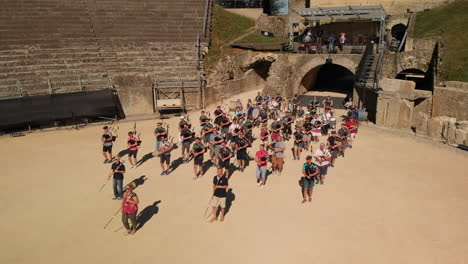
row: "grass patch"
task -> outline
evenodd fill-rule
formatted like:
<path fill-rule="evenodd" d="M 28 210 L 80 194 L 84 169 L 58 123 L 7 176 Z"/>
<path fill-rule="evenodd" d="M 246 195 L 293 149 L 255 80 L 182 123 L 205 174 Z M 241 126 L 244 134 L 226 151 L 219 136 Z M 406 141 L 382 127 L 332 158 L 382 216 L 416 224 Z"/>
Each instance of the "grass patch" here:
<path fill-rule="evenodd" d="M 262 35 L 258 32 L 254 32 L 235 42 L 238 43 L 287 43 L 288 41 L 288 39 L 286 38 L 274 37 L 267 37 Z"/>
<path fill-rule="evenodd" d="M 468 1 L 459 0 L 447 5 L 446 5 L 426 11 L 418 13 L 414 33 L 414 37 L 418 38 L 431 37 L 440 37 L 445 48 L 443 56 L 444 70 L 444 79 L 468 82 L 468 34 L 466 34 L 465 28 L 468 23 Z"/>
<path fill-rule="evenodd" d="M 210 68 L 214 62 L 218 61 L 223 55 L 223 46 L 230 41 L 246 33 L 249 29 L 255 25 L 255 23 L 252 19 L 239 15 L 228 12 L 218 5 L 214 5 L 213 10 L 211 24 L 211 41 L 209 50 L 207 54 L 204 59 L 204 65 L 208 68 Z"/>

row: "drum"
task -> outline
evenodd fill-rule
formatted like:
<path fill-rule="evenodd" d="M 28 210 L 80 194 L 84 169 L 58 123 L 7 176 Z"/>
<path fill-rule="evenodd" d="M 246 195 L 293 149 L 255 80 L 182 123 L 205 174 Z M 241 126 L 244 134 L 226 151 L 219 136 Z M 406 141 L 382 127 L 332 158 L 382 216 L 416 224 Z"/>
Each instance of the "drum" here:
<path fill-rule="evenodd" d="M 358 109 L 360 110 L 355 111 L 357 112 L 357 120 L 355 121 L 363 121 L 367 120 L 367 112 L 364 110 Z"/>
<path fill-rule="evenodd" d="M 229 106 L 229 110 L 235 112 L 236 110 L 236 101 L 230 101 Z"/>
<path fill-rule="evenodd" d="M 258 108 L 254 108 L 252 111 L 252 117 L 254 120 L 258 118 L 260 113 L 260 110 Z"/>
<path fill-rule="evenodd" d="M 334 128 L 336 125 L 336 118 L 331 118 L 330 122 L 330 126 Z"/>

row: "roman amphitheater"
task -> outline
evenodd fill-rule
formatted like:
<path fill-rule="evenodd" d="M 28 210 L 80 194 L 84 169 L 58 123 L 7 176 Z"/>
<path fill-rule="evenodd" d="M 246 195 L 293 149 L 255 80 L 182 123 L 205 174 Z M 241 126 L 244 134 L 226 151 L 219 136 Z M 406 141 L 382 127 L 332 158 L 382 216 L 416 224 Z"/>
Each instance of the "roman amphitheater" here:
<path fill-rule="evenodd" d="M 466 24 L 466 1 L 289 0 L 284 13 L 277 13 L 273 7 L 279 1 L 219 0 L 80 0 L 1 0 L 0 20 L 0 143 L 4 168 L 0 215 L 6 223 L 0 229 L 4 238 L 0 243 L 0 263 L 302 263 L 466 263 L 468 259 L 468 173 L 468 87 L 466 71 L 466 48 L 453 55 L 452 46 L 467 39 L 462 33 L 455 40 L 447 34 Z M 301 180 L 305 157 L 315 153 L 305 148 L 299 161 L 293 158 L 293 139 L 285 142 L 283 173 L 267 173 L 267 183 L 263 188 L 257 187 L 255 157 L 262 141 L 254 140 L 249 149 L 250 163 L 243 171 L 232 167 L 226 198 L 225 221 L 210 222 L 207 213 L 213 194 L 213 178 L 218 172 L 205 153 L 204 174 L 194 180 L 193 164 L 182 162 L 180 146 L 172 151 L 172 172 L 161 176 L 160 158 L 154 155 L 156 122 L 162 122 L 174 144 L 179 142 L 179 122 L 182 115 L 192 124 L 192 131 L 200 135 L 199 119 L 201 110 L 209 111 L 211 117 L 218 105 L 232 117 L 237 99 L 245 106 L 259 94 L 289 100 L 298 97 L 305 107 L 312 97 L 333 97 L 338 126 L 347 113 L 341 102 L 350 97 L 359 112 L 359 130 L 353 143 L 328 171 L 324 184 L 315 184 L 312 202 L 302 203 Z M 112 165 L 102 163 L 102 126 L 110 126 L 114 136 L 113 152 L 122 156 L 126 168 L 123 183 L 132 185 L 139 199 L 136 234 L 126 235 L 120 212 L 121 202 L 113 199 L 113 183 L 107 180 Z M 447 10 L 456 13 L 452 30 L 448 26 L 436 34 L 424 35 L 424 29 L 438 27 L 425 21 Z M 127 131 L 135 131 L 140 143 L 136 167 L 127 162 Z M 325 135 L 310 145 L 315 150 L 328 141 Z M 343 31 L 347 37 L 343 46 L 333 44 Z M 259 138 L 261 128 L 253 127 L 253 136 Z M 305 40 L 308 32 L 314 37 L 312 44 Z M 323 40 L 318 40 L 318 29 L 323 32 Z"/>

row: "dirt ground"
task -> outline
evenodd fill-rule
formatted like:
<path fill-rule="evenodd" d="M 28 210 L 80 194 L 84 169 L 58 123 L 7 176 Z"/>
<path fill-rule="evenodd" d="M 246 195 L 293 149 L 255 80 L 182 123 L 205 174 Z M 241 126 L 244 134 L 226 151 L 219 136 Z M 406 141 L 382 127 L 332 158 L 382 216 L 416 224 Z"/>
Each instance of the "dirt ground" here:
<path fill-rule="evenodd" d="M 236 170 L 230 180 L 231 205 L 223 223 L 209 223 L 203 216 L 211 195 L 214 168 L 210 168 L 201 179 L 193 181 L 192 163 L 180 165 L 170 176 L 160 176 L 159 158 L 149 159 L 136 169 L 130 169 L 127 161 L 126 183 L 145 175 L 146 180 L 135 191 L 140 197 L 140 211 L 145 211 L 145 223 L 134 236 L 124 236 L 119 214 L 104 231 L 104 225 L 119 207 L 119 202 L 113 200 L 111 183 L 102 192 L 98 192 L 110 168 L 110 164 L 102 165 L 101 146 L 101 124 L 77 130 L 65 130 L 33 133 L 19 138 L 1 137 L 0 144 L 3 150 L 0 155 L 3 165 L 3 189 L 0 193 L 0 216 L 3 221 L 1 226 L 0 263 L 127 263 L 331 263 L 444 263 L 466 263 L 468 259 L 468 192 L 467 155 L 439 144 L 388 133 L 376 128 L 362 127 L 353 148 L 348 150 L 345 157 L 338 160 L 335 168 L 330 168 L 325 184 L 314 187 L 314 202 L 303 205 L 298 180 L 306 152 L 300 161 L 292 160 L 291 151 L 286 154 L 285 170 L 282 176 L 271 175 L 264 189 L 257 188 L 253 163 L 242 173 Z M 142 134 L 143 143 L 139 153 L 139 158 L 154 150 L 154 120 L 137 122 L 137 128 Z M 134 122 L 119 122 L 119 137 L 113 149 L 122 151 L 126 146 L 126 133 L 132 129 Z M 177 118 L 172 118 L 170 134 L 175 135 Z M 173 159 L 180 156 L 180 148 L 173 152 Z M 192 113 L 192 122 L 196 123 L 198 113 Z M 252 92 L 238 96 L 254 98 Z M 255 142 L 250 155 L 259 147 Z"/>

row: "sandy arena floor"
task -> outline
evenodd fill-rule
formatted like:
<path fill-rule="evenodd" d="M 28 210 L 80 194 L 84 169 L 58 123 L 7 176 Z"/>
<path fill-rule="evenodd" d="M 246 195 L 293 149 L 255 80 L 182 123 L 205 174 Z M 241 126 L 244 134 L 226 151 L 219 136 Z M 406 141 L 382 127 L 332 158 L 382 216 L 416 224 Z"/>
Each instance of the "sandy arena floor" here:
<path fill-rule="evenodd" d="M 21 138 L 1 137 L 0 142 L 4 178 L 0 195 L 0 216 L 4 223 L 1 227 L 0 263 L 67 263 L 204 263 L 357 263 L 361 264 L 392 263 L 468 263 L 468 176 L 467 171 L 468 155 L 441 145 L 385 132 L 379 129 L 362 127 L 353 148 L 348 150 L 345 157 L 338 160 L 335 168 L 330 168 L 325 184 L 314 188 L 314 202 L 302 205 L 298 182 L 305 152 L 301 161 L 294 161 L 288 152 L 283 176 L 271 175 L 264 190 L 257 187 L 253 163 L 242 173 L 235 171 L 230 182 L 234 199 L 223 223 L 208 223 L 203 216 L 211 195 L 214 168 L 210 168 L 202 179 L 193 181 L 192 163 L 180 165 L 170 176 L 160 176 L 159 158 L 150 159 L 134 170 L 127 164 L 126 182 L 144 176 L 148 179 L 134 191 L 140 196 L 140 209 L 149 213 L 144 226 L 133 236 L 124 236 L 119 214 L 105 231 L 104 225 L 119 207 L 119 202 L 113 200 L 111 183 L 102 192 L 98 192 L 111 166 L 102 164 L 101 147 L 101 124 L 80 129 L 33 133 Z M 155 120 L 136 122 L 143 139 L 139 157 L 153 151 L 153 132 Z M 120 122 L 120 137 L 113 149 L 119 151 L 126 147 L 126 133 L 132 129 L 133 122 Z M 171 134 L 175 136 L 177 119 L 171 121 Z M 180 149 L 173 151 L 173 159 L 180 156 Z M 192 113 L 192 122 L 196 122 L 199 113 Z M 257 150 L 259 142 L 255 142 L 250 154 Z M 252 92 L 246 95 L 254 98 Z"/>

